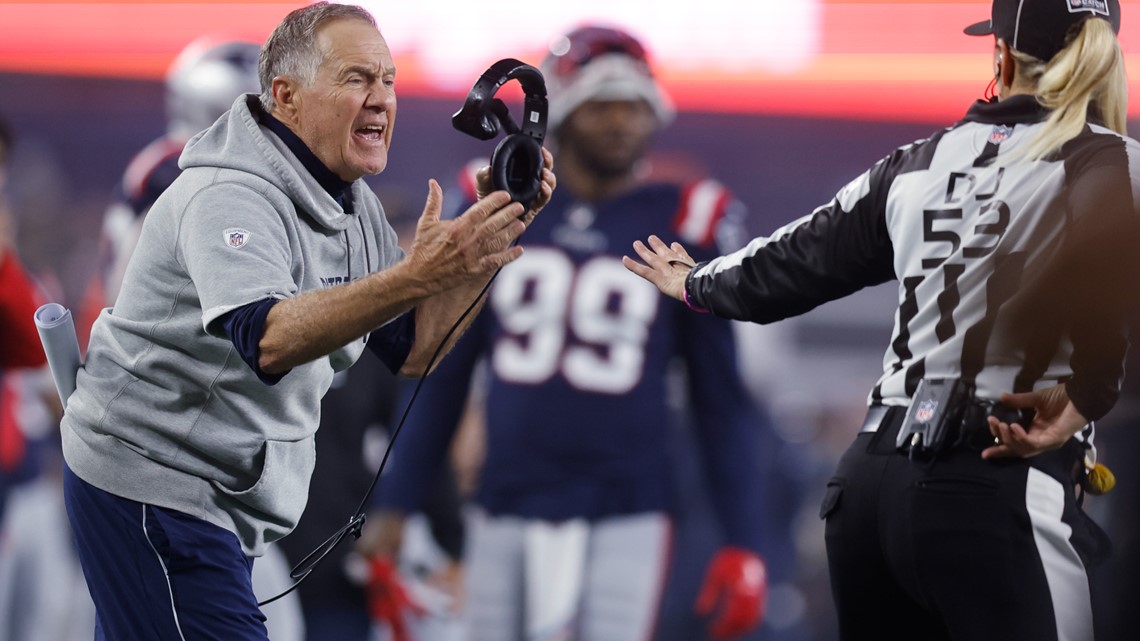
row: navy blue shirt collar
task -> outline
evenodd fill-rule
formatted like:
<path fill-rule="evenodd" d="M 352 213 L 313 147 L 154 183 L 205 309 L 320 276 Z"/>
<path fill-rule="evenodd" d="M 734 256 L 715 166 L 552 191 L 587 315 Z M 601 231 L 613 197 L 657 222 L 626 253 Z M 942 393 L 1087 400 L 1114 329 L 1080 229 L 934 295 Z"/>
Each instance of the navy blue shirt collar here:
<path fill-rule="evenodd" d="M 326 166 L 290 128 L 267 112 L 261 107 L 259 102 L 250 100 L 251 104 L 256 102 L 255 111 L 259 123 L 267 127 L 284 142 L 290 150 L 317 181 L 344 209 L 347 214 L 354 213 L 351 189 L 352 183 L 342 179 Z"/>

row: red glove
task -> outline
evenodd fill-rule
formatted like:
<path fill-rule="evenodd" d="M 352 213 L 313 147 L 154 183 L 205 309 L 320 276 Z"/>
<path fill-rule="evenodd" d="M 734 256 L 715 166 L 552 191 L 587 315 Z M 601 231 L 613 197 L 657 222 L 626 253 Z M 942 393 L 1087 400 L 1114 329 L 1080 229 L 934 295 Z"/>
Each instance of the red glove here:
<path fill-rule="evenodd" d="M 40 342 L 33 316 L 43 301 L 43 297 L 13 252 L 0 247 L 0 334 L 3 338 L 3 347 L 0 351 L 0 368 L 37 367 L 46 363 L 46 356 Z M 3 235 L 4 212 L 0 211 L 0 245 L 7 242 Z"/>
<path fill-rule="evenodd" d="M 759 625 L 764 613 L 767 595 L 767 574 L 766 567 L 761 557 L 746 549 L 734 547 L 724 547 L 712 558 L 695 606 L 697 614 L 703 616 L 711 615 L 719 602 L 721 606 L 717 615 L 710 625 L 710 636 L 719 641 L 740 636 Z"/>
<path fill-rule="evenodd" d="M 391 627 L 393 641 L 410 641 L 403 611 L 408 610 L 418 615 L 422 615 L 426 612 L 408 593 L 404 586 L 399 573 L 388 558 L 377 556 L 370 560 L 370 576 L 367 588 L 369 611 L 373 620 L 387 623 Z"/>

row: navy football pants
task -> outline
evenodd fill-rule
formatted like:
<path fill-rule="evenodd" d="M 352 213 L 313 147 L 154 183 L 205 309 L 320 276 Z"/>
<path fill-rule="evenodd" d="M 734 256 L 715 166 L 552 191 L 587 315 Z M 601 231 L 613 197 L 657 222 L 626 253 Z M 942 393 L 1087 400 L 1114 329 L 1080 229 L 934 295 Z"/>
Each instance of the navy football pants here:
<path fill-rule="evenodd" d="M 258 608 L 251 581 L 252 559 L 243 553 L 235 536 L 227 530 L 183 513 L 127 500 L 93 487 L 65 468 L 64 484 L 66 508 L 75 536 L 82 568 L 97 612 L 95 641 L 268 641 L 264 617 Z"/>

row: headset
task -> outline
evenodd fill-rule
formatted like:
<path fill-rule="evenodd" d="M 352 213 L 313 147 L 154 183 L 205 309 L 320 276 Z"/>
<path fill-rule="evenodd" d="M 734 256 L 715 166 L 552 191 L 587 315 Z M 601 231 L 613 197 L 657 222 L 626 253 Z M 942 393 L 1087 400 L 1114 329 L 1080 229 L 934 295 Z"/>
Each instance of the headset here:
<path fill-rule="evenodd" d="M 481 75 L 468 95 L 462 108 L 452 116 L 452 123 L 455 129 L 481 140 L 491 140 L 502 128 L 508 134 L 496 147 L 491 157 L 492 183 L 496 189 L 509 191 L 513 201 L 529 205 L 539 193 L 543 166 L 542 144 L 546 133 L 548 105 L 545 82 L 542 74 L 537 68 L 510 57 L 496 62 Z M 494 97 L 500 87 L 512 79 L 519 82 L 524 92 L 524 116 L 521 128 L 512 118 L 502 100 Z"/>

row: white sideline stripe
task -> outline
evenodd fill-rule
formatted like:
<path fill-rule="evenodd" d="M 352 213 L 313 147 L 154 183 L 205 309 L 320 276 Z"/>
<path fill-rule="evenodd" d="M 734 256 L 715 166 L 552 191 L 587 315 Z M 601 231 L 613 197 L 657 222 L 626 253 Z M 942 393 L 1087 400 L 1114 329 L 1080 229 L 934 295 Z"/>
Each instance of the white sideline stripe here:
<path fill-rule="evenodd" d="M 1046 577 L 1052 601 L 1059 641 L 1092 641 L 1093 628 L 1091 599 L 1086 571 L 1078 555 L 1070 542 L 1071 527 L 1062 521 L 1064 502 L 1064 490 L 1061 483 L 1037 469 L 1029 468 L 1026 484 L 1026 505 L 1033 529 L 1033 534 Z"/>
<path fill-rule="evenodd" d="M 142 527 L 144 536 L 162 568 L 168 588 L 168 593 L 170 597 L 171 610 L 180 639 L 185 641 L 185 637 L 181 629 L 180 624 L 175 606 L 172 588 L 170 582 L 168 571 L 163 560 L 150 539 L 146 529 L 146 522 L 147 518 L 146 511 L 146 505 L 142 505 Z"/>

